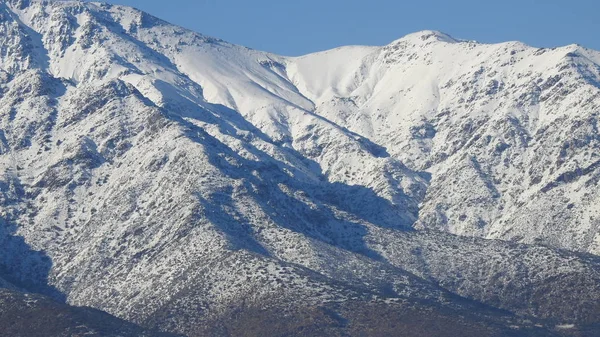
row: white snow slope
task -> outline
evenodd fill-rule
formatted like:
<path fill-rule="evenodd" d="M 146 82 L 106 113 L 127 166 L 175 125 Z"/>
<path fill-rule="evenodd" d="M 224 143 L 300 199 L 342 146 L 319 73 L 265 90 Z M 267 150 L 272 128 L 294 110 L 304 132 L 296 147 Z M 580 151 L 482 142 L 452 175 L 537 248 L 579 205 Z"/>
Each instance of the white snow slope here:
<path fill-rule="evenodd" d="M 217 312 L 242 298 L 254 301 L 272 297 L 316 303 L 353 298 L 423 298 L 446 303 L 446 291 L 522 314 L 590 322 L 600 311 L 600 275 L 598 258 L 558 249 L 600 254 L 600 136 L 597 128 L 600 105 L 600 53 L 576 45 L 553 49 L 537 49 L 515 42 L 492 45 L 457 40 L 438 32 L 426 31 L 408 35 L 384 47 L 346 47 L 295 58 L 252 50 L 182 29 L 134 9 L 97 3 L 12 0 L 0 3 L 0 242 L 8 249 L 0 252 L 0 261 L 16 277 L 41 286 L 46 281 L 73 304 L 93 306 L 141 324 L 163 311 L 174 310 L 184 322 L 192 322 L 197 312 Z M 552 279 L 556 296 L 541 299 L 535 288 Z M 170 323 L 169 330 L 186 333 L 185 323 Z M 574 300 L 567 289 L 586 289 Z M 476 237 L 536 245 L 528 246 Z M 529 298 L 536 306 L 523 307 Z"/>

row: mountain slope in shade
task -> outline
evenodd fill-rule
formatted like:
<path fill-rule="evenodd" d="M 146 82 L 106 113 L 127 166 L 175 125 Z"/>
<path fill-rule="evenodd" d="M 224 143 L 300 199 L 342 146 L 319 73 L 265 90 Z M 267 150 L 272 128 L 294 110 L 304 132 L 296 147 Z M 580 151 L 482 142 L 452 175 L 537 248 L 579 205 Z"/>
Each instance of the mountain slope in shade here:
<path fill-rule="evenodd" d="M 419 32 L 382 47 L 346 47 L 293 59 L 248 49 L 179 28 L 132 8 L 95 3 L 12 0 L 0 3 L 0 270 L 9 282 L 78 306 L 90 306 L 144 326 L 188 335 L 291 334 L 381 334 L 414 332 L 414 336 L 460 331 L 474 335 L 562 335 L 596 328 L 600 311 L 600 258 L 586 253 L 597 253 L 596 119 L 599 53 L 575 46 L 541 51 L 518 43 L 491 45 L 460 41 L 438 32 Z M 283 312 L 287 320 L 280 324 L 273 320 Z M 419 323 L 404 317 L 428 317 Z M 525 243 L 485 240 L 478 237 Z"/>
<path fill-rule="evenodd" d="M 153 332 L 139 327 L 94 309 L 70 307 L 66 305 L 57 303 L 46 297 L 34 294 L 21 293 L 0 288 L 0 319 L 1 335 L 6 336 L 23 337 L 36 336 L 109 336 L 119 337 L 132 336 L 158 336 L 168 337 L 177 335 Z"/>

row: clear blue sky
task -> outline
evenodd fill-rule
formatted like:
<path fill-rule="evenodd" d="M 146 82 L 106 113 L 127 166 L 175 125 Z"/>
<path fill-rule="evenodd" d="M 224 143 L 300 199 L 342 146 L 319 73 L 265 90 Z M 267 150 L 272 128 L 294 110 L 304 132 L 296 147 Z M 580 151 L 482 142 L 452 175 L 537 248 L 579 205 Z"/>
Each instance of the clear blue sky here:
<path fill-rule="evenodd" d="M 416 1 L 386 0 L 261 0 L 111 0 L 107 2 L 136 7 L 175 24 L 237 44 L 285 55 L 300 55 L 344 45 L 384 45 L 409 33 L 426 29 L 439 30 L 458 38 L 488 42 L 497 42 L 517 40 L 539 47 L 551 47 L 577 43 L 600 51 L 600 0 L 422 0 Z"/>

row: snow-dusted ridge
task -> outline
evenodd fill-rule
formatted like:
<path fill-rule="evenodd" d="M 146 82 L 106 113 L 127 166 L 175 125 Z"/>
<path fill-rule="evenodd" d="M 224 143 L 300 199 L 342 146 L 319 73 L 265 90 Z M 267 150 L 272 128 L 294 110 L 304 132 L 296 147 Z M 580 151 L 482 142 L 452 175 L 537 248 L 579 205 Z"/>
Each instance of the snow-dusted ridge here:
<path fill-rule="evenodd" d="M 0 276 L 25 289 L 63 297 L 71 304 L 92 306 L 137 323 L 174 332 L 201 335 L 240 310 L 253 318 L 255 308 L 293 313 L 322 305 L 353 321 L 353 308 L 387 306 L 393 310 L 425 310 L 464 317 L 460 323 L 502 329 L 517 325 L 515 334 L 543 335 L 557 325 L 597 323 L 600 299 L 600 260 L 592 254 L 600 253 L 599 163 L 600 53 L 577 46 L 541 50 L 516 42 L 490 45 L 455 39 L 443 33 L 427 31 L 412 34 L 381 47 L 350 46 L 299 57 L 285 57 L 241 47 L 174 26 L 135 9 L 98 3 L 11 0 L 0 3 Z"/>

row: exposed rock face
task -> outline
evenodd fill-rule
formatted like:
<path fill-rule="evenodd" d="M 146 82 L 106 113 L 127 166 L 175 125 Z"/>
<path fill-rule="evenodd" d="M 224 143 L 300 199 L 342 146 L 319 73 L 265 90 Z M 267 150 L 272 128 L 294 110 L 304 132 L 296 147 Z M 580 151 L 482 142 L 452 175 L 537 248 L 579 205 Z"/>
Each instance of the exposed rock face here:
<path fill-rule="evenodd" d="M 594 329 L 600 315 L 600 258 L 586 253 L 599 253 L 598 208 L 598 124 L 600 54 L 574 45 L 547 51 L 514 43 L 487 45 L 457 40 L 438 32 L 415 33 L 384 47 L 347 47 L 293 59 L 247 49 L 179 28 L 131 8 L 96 3 L 11 1 L 0 3 L 0 257 L 0 286 L 42 293 L 71 304 L 93 307 L 145 326 L 182 334 L 263 335 L 271 330 L 284 335 L 389 335 L 390 331 L 418 336 L 463 331 L 466 336 L 550 335 Z M 286 313 L 283 324 L 273 321 L 278 313 Z M 554 328 L 575 323 L 568 332 Z M 404 319 L 427 316 L 422 322 Z"/>

